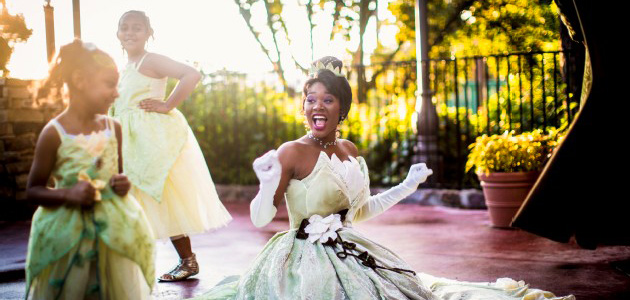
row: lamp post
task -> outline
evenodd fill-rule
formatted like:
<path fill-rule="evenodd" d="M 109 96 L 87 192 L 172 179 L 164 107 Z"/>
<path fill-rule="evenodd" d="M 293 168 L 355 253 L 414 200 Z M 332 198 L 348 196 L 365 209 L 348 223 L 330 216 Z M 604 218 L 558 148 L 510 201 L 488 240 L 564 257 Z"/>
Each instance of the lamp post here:
<path fill-rule="evenodd" d="M 417 61 L 417 84 L 418 88 L 416 97 L 420 99 L 415 103 L 419 103 L 417 108 L 418 114 L 417 126 L 418 132 L 418 139 L 414 158 L 414 162 L 423 162 L 436 173 L 429 178 L 429 183 L 433 185 L 438 182 L 441 176 L 440 161 L 437 144 L 438 136 L 437 127 L 437 115 L 435 107 L 432 101 L 433 91 L 430 90 L 429 71 L 430 64 L 428 54 L 430 47 L 428 43 L 428 29 L 427 0 L 417 0 L 415 10 L 416 57 Z"/>

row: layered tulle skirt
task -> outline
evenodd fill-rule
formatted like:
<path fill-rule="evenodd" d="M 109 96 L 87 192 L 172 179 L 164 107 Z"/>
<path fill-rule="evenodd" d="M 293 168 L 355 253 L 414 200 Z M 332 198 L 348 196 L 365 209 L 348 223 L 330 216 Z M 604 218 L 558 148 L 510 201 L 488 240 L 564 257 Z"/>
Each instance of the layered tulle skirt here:
<path fill-rule="evenodd" d="M 162 198 L 160 202 L 139 188 L 133 187 L 131 192 L 141 205 L 157 238 L 165 238 L 184 234 L 188 235 L 200 233 L 224 226 L 231 220 L 231 216 L 220 201 L 209 171 L 202 153 L 192 131 L 188 127 L 187 138 L 182 149 L 172 166 L 164 183 Z"/>

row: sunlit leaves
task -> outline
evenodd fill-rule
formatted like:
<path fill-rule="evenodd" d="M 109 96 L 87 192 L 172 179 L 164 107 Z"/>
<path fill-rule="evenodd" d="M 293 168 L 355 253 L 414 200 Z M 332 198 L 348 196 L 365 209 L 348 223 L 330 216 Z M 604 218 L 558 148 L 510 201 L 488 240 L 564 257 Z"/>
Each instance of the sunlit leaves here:
<path fill-rule="evenodd" d="M 469 146 L 470 151 L 466 165 L 466 172 L 474 167 L 477 173 L 504 172 L 517 172 L 540 171 L 555 148 L 561 140 L 563 135 L 558 130 L 552 129 L 546 133 L 541 130 L 536 130 L 518 135 L 514 135 L 514 132 L 506 132 L 500 135 L 484 135 L 477 137 L 475 142 Z"/>

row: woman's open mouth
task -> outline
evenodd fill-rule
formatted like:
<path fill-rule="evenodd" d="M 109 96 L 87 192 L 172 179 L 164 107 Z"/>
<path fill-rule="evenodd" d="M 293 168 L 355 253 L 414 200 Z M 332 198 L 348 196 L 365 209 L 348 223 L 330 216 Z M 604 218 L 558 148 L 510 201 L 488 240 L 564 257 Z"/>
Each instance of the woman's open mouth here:
<path fill-rule="evenodd" d="M 313 115 L 312 117 L 313 129 L 316 130 L 320 131 L 324 129 L 327 121 L 327 119 L 325 116 L 321 115 Z"/>

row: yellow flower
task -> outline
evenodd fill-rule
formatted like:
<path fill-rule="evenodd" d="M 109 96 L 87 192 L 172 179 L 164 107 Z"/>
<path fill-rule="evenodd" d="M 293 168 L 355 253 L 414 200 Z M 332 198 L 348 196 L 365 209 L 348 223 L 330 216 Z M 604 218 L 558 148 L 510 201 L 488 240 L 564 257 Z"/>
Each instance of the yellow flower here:
<path fill-rule="evenodd" d="M 557 130 L 552 130 L 547 134 L 543 131 L 538 129 L 531 132 L 525 132 L 519 135 L 515 135 L 513 131 L 506 131 L 499 135 L 488 136 L 484 135 L 477 138 L 475 142 L 468 147 L 470 151 L 466 165 L 466 172 L 476 166 L 476 171 L 484 173 L 540 170 L 555 147 L 557 147 L 562 136 Z"/>
<path fill-rule="evenodd" d="M 106 186 L 106 182 L 102 180 L 98 179 L 92 180 L 85 170 L 79 172 L 78 176 L 78 180 L 81 181 L 85 181 L 91 184 L 94 189 L 96 190 L 95 194 L 95 198 L 96 202 L 101 200 L 101 195 L 100 190 L 104 189 Z"/>

